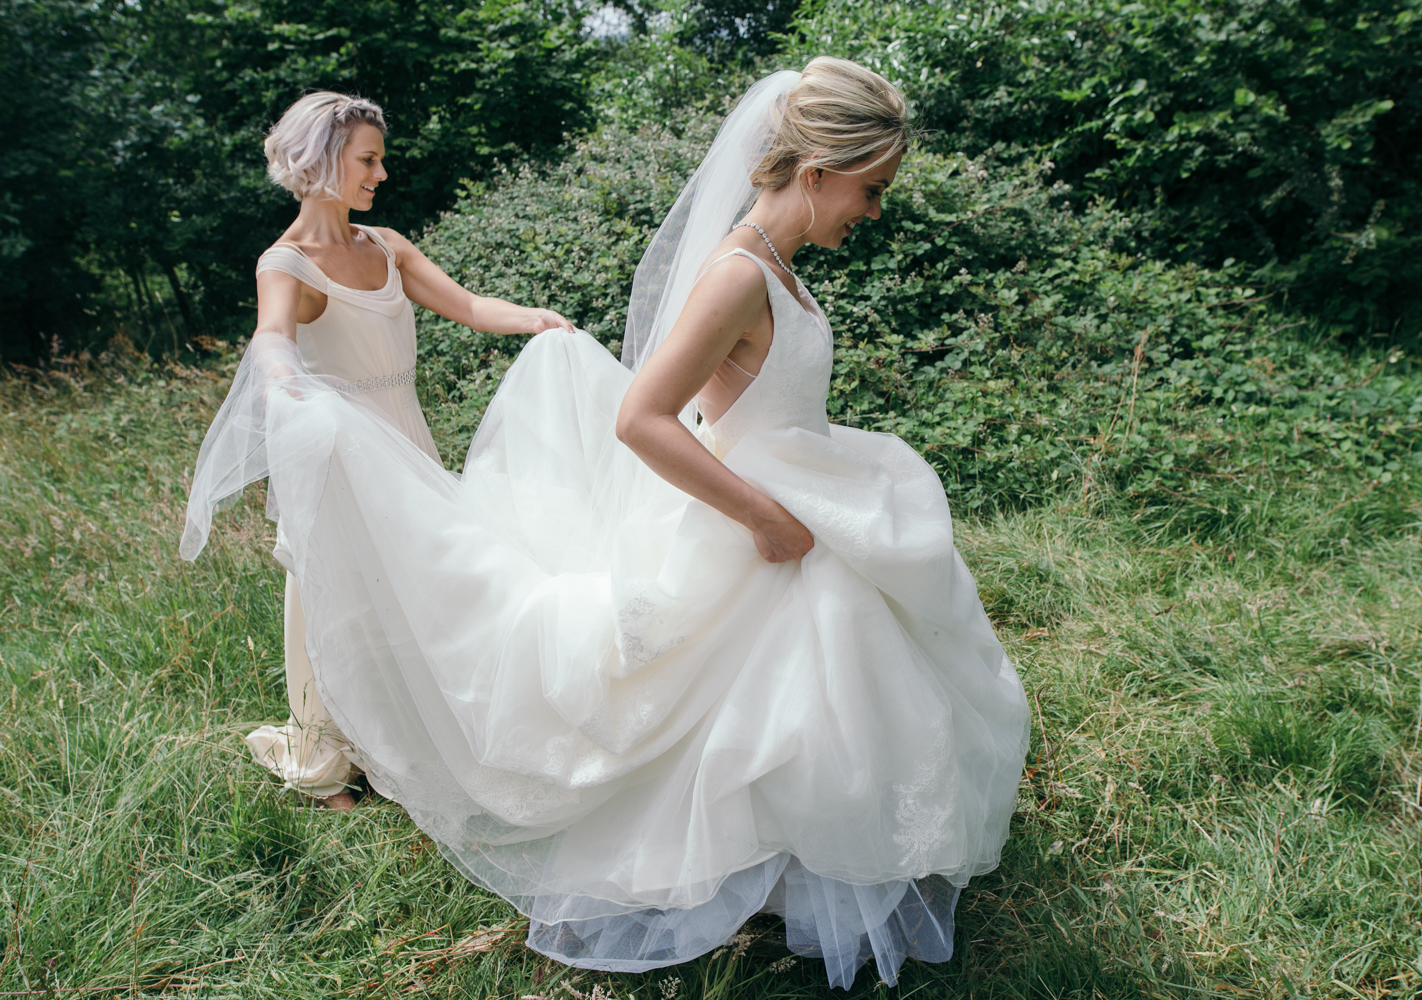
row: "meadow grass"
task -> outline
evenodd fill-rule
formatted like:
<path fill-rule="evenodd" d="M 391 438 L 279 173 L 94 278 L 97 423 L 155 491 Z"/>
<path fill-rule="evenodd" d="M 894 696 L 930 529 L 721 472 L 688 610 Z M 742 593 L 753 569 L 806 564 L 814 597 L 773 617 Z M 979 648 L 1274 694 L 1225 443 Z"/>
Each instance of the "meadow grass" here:
<path fill-rule="evenodd" d="M 1403 997 L 1422 993 L 1422 514 L 1417 492 L 1327 477 L 1308 483 L 1234 481 L 1218 504 L 1193 497 L 1176 508 L 1135 509 L 1124 498 L 1067 496 L 1029 511 L 958 521 L 958 541 L 1025 684 L 1034 710 L 1032 750 L 1001 868 L 971 883 L 958 910 L 957 956 L 945 965 L 905 964 L 899 997 Z M 126 362 L 0 380 L 0 878 L 0 993 L 7 995 L 195 997 L 723 997 L 830 997 L 821 962 L 789 958 L 774 920 L 757 917 L 731 947 L 677 968 L 635 977 L 569 971 L 523 948 L 518 914 L 459 877 L 396 805 L 368 795 L 352 813 L 331 813 L 282 790 L 249 759 L 240 734 L 286 716 L 281 650 L 281 581 L 259 487 L 217 521 L 212 543 L 196 565 L 177 558 L 188 472 L 226 383 L 219 371 Z M 869 964 L 851 994 L 889 995 Z"/>

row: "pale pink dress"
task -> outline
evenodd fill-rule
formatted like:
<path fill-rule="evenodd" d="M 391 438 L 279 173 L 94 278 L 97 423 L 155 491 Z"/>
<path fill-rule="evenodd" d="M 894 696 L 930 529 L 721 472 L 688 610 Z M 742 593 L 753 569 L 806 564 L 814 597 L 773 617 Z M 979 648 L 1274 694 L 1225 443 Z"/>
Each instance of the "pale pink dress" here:
<path fill-rule="evenodd" d="M 274 269 L 293 276 L 327 296 L 327 307 L 318 320 L 297 326 L 297 345 L 308 372 L 339 379 L 339 389 L 369 404 L 437 463 L 441 460 L 417 399 L 414 383 L 416 336 L 412 305 L 405 295 L 393 253 L 372 228 L 354 227 L 381 248 L 388 260 L 385 286 L 376 290 L 351 289 L 332 280 L 294 244 L 277 243 L 260 257 L 256 273 Z M 304 612 L 280 524 L 274 557 L 286 568 L 284 646 L 290 717 L 284 726 L 263 725 L 246 736 L 246 742 L 256 760 L 283 780 L 286 787 L 321 798 L 341 792 L 359 771 L 356 754 L 335 725 L 317 693 L 307 652 Z"/>

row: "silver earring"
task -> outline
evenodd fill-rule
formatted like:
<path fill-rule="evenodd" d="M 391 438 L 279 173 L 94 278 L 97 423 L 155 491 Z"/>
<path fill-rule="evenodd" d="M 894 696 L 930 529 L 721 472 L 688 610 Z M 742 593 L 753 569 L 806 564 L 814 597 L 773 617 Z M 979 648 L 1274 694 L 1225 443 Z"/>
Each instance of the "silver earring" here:
<path fill-rule="evenodd" d="M 813 189 L 815 190 L 819 190 L 821 186 L 817 183 L 813 185 Z"/>

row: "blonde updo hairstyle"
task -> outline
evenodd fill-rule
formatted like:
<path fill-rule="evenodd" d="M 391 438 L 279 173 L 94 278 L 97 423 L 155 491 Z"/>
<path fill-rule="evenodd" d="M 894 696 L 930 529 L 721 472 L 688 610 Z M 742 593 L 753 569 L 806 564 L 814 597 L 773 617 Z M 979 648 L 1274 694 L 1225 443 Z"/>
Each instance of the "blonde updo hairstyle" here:
<path fill-rule="evenodd" d="M 269 132 L 264 143 L 270 179 L 290 192 L 298 202 L 316 193 L 331 198 L 339 197 L 342 175 L 341 154 L 353 131 L 360 124 L 372 125 L 384 135 L 387 131 L 382 109 L 369 100 L 328 91 L 320 91 L 305 95 L 290 106 Z"/>
<path fill-rule="evenodd" d="M 911 135 L 907 103 L 902 94 L 884 77 L 852 61 L 823 55 L 810 61 L 804 68 L 800 82 L 788 93 L 782 121 L 767 153 L 751 174 L 751 183 L 761 189 L 778 190 L 793 182 L 799 183 L 808 171 L 818 169 L 843 171 L 854 164 L 873 159 L 855 172 L 866 171 L 908 148 Z"/>

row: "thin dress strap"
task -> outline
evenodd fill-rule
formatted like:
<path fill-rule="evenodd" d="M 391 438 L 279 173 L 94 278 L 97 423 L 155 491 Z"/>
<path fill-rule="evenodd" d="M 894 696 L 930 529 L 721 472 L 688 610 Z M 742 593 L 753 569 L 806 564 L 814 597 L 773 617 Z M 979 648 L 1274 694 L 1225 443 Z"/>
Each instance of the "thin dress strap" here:
<path fill-rule="evenodd" d="M 813 311 L 807 306 L 799 292 L 792 292 L 784 286 L 768 263 L 746 249 L 737 247 L 708 263 L 697 278 L 697 283 L 715 266 L 729 257 L 735 255 L 745 256 L 759 265 L 767 283 L 767 295 L 770 295 L 770 286 L 772 282 L 794 298 L 799 309 L 804 312 L 832 339 L 832 335 L 827 318 L 815 301 Z M 800 291 L 809 294 L 802 281 L 792 271 L 791 276 Z"/>
<path fill-rule="evenodd" d="M 747 371 L 727 356 L 723 360 L 723 362 L 730 365 L 748 378 L 753 380 L 758 377 L 758 374 L 754 374 Z"/>
<path fill-rule="evenodd" d="M 323 292 L 329 292 L 330 281 L 324 273 L 296 244 L 280 242 L 275 244 L 262 254 L 257 264 L 256 271 L 258 275 L 267 270 L 273 270 L 288 274 L 317 290 Z"/>
<path fill-rule="evenodd" d="M 393 264 L 395 260 L 395 255 L 392 249 L 379 235 L 373 228 L 358 224 L 352 223 L 354 227 L 362 232 L 376 244 L 385 254 L 388 260 Z"/>
<path fill-rule="evenodd" d="M 296 244 L 284 241 L 276 243 L 259 258 L 256 271 L 258 275 L 266 270 L 277 270 L 291 275 L 319 291 L 365 307 L 384 312 L 402 307 L 405 301 L 393 250 L 369 227 L 355 226 L 381 249 L 387 260 L 386 280 L 378 289 L 351 288 L 333 280 Z"/>
<path fill-rule="evenodd" d="M 706 264 L 696 279 L 697 283 L 717 265 L 732 256 L 743 256 L 757 263 L 767 274 L 768 279 L 775 276 L 770 271 L 769 265 L 754 254 L 743 248 L 736 247 Z"/>

